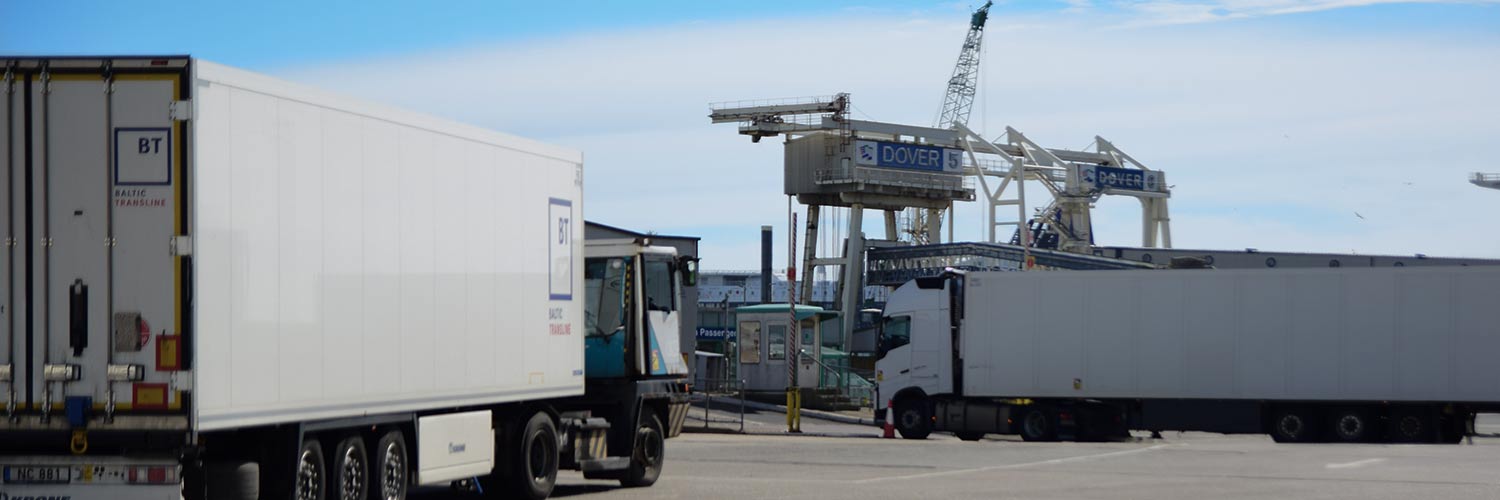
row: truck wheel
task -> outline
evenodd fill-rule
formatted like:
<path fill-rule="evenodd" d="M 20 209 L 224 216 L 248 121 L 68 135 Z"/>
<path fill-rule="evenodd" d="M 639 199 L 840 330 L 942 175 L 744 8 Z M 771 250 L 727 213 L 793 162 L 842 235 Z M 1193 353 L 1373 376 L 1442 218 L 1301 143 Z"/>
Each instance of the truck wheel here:
<path fill-rule="evenodd" d="M 556 427 L 549 415 L 539 412 L 531 417 L 516 441 L 515 457 L 512 463 L 516 465 L 517 469 L 508 473 L 510 491 L 514 497 L 530 500 L 539 500 L 547 498 L 555 487 L 558 468 L 558 443 Z"/>
<path fill-rule="evenodd" d="M 294 500 L 324 500 L 326 496 L 326 486 L 327 482 L 326 465 L 321 444 L 315 438 L 309 437 L 303 441 L 297 455 L 297 465 L 293 496 Z"/>
<path fill-rule="evenodd" d="M 1316 439 L 1318 426 L 1313 412 L 1306 408 L 1284 408 L 1276 411 L 1272 416 L 1270 433 L 1274 441 L 1282 443 L 1300 443 L 1311 442 Z"/>
<path fill-rule="evenodd" d="M 1464 438 L 1468 433 L 1469 421 L 1475 417 L 1472 413 L 1462 413 L 1454 415 L 1448 416 L 1443 419 L 1441 433 L 1442 433 L 1440 442 L 1448 444 L 1458 444 L 1462 442 Z"/>
<path fill-rule="evenodd" d="M 373 470 L 370 496 L 372 500 L 402 500 L 406 498 L 408 482 L 408 459 L 403 434 L 398 430 L 392 430 L 383 434 L 378 442 L 373 455 Z"/>
<path fill-rule="evenodd" d="M 653 485 L 659 477 L 664 463 L 664 443 L 665 437 L 662 424 L 655 413 L 649 413 L 636 435 L 635 444 L 629 469 L 624 477 L 620 479 L 622 486 L 629 487 L 644 487 Z"/>
<path fill-rule="evenodd" d="M 898 400 L 895 405 L 895 427 L 905 439 L 919 440 L 927 438 L 931 434 L 932 422 L 929 407 L 923 399 L 915 398 Z"/>
<path fill-rule="evenodd" d="M 1370 412 L 1360 409 L 1345 409 L 1335 413 L 1331 420 L 1333 436 L 1340 442 L 1351 443 L 1360 443 L 1370 441 L 1372 437 L 1376 435 L 1375 426 L 1375 421 Z"/>
<path fill-rule="evenodd" d="M 1398 407 L 1392 409 L 1391 413 L 1389 435 L 1391 441 L 1399 443 L 1430 443 L 1436 440 L 1435 420 L 1427 409 L 1422 407 Z"/>
<path fill-rule="evenodd" d="M 211 500 L 227 499 L 254 500 L 260 497 L 259 486 L 260 478 L 259 465 L 255 462 L 239 460 L 230 461 L 210 461 L 203 464 L 200 472 L 206 482 L 206 492 L 200 498 Z"/>
<path fill-rule="evenodd" d="M 332 478 L 332 492 L 337 500 L 365 500 L 368 495 L 369 467 L 369 459 L 362 437 L 355 435 L 344 439 L 337 444 L 329 468 Z"/>
<path fill-rule="evenodd" d="M 1042 408 L 1031 408 L 1026 411 L 1022 418 L 1020 432 L 1022 439 L 1029 442 L 1048 442 L 1057 440 L 1057 432 L 1056 419 L 1052 412 Z"/>
<path fill-rule="evenodd" d="M 958 432 L 954 434 L 961 440 L 964 441 L 977 441 L 982 440 L 986 433 L 980 432 Z"/>

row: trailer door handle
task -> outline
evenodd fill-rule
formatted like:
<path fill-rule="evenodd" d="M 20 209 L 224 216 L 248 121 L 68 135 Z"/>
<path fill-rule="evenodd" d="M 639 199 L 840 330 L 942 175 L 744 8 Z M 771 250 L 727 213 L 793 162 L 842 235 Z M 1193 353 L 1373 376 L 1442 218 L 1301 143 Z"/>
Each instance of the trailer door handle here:
<path fill-rule="evenodd" d="M 88 286 L 80 279 L 76 279 L 70 288 L 69 315 L 70 320 L 69 329 L 69 344 L 73 351 L 73 356 L 79 357 L 88 344 L 88 327 L 87 323 L 88 309 Z"/>

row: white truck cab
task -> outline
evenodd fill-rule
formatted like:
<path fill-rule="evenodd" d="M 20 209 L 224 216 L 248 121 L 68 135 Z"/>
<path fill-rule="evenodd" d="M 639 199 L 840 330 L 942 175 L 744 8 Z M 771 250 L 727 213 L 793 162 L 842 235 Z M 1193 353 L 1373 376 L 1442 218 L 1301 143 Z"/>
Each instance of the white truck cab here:
<path fill-rule="evenodd" d="M 953 392 L 954 382 L 952 335 L 934 334 L 934 332 L 953 332 L 949 295 L 951 286 L 962 286 L 962 282 L 941 278 L 922 278 L 904 284 L 890 295 L 882 315 L 876 369 L 880 401 L 898 399 L 913 391 L 928 396 Z M 903 414 L 898 407 L 898 418 Z"/>

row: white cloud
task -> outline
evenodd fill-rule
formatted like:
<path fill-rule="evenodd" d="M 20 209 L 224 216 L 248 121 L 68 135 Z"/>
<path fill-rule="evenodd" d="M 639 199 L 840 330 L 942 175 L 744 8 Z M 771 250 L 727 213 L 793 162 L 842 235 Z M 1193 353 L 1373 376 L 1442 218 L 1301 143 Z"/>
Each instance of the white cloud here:
<path fill-rule="evenodd" d="M 1083 15 L 997 18 L 988 31 L 980 94 L 970 125 L 995 135 L 1011 124 L 1048 147 L 1079 148 L 1100 134 L 1166 175 L 1176 187 L 1172 204 L 1176 246 L 1411 253 L 1500 257 L 1500 223 L 1486 216 L 1500 210 L 1500 193 L 1467 185 L 1467 171 L 1500 171 L 1491 157 L 1500 106 L 1500 70 L 1500 47 L 1493 38 L 1369 36 L 1338 38 L 1316 33 L 1268 35 L 1245 23 L 1217 24 L 1213 30 L 1094 30 L 1101 18 Z M 702 235 L 706 268 L 757 268 L 755 236 L 761 224 L 776 225 L 778 251 L 786 246 L 780 141 L 752 144 L 729 125 L 709 125 L 707 102 L 851 91 L 860 118 L 928 126 L 934 116 L 968 19 L 944 11 L 941 19 L 847 15 L 820 19 L 769 20 L 565 36 L 426 54 L 286 69 L 280 73 L 295 80 L 584 150 L 588 218 L 637 229 Z M 1095 225 L 1101 244 L 1130 245 L 1139 243 L 1139 206 L 1129 199 L 1102 201 Z M 1335 4 L 1240 0 L 1204 3 L 1229 13 L 1260 16 Z M 977 240 L 983 232 L 978 205 L 959 207 L 959 239 Z M 881 237 L 880 214 L 870 212 L 866 232 Z M 1191 17 L 1197 6 L 1167 16 Z"/>
<path fill-rule="evenodd" d="M 1445 3 L 1500 3 L 1496 0 L 1204 0 L 1188 1 L 1148 0 L 1142 1 L 1127 0 L 1110 2 L 1112 6 L 1127 13 L 1128 19 L 1122 26 L 1137 27 L 1203 23 L 1271 16 L 1305 13 L 1388 4 Z"/>

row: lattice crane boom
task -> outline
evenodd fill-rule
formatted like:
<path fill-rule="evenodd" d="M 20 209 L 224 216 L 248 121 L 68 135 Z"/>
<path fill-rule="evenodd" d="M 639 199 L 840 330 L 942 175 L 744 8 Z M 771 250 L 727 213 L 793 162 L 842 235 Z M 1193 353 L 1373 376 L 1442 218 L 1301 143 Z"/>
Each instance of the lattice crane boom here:
<path fill-rule="evenodd" d="M 969 117 L 977 90 L 983 31 L 992 2 L 988 1 L 973 14 L 970 27 L 968 31 L 952 75 L 949 80 L 941 114 L 936 127 L 947 128 L 955 124 L 966 125 Z"/>

